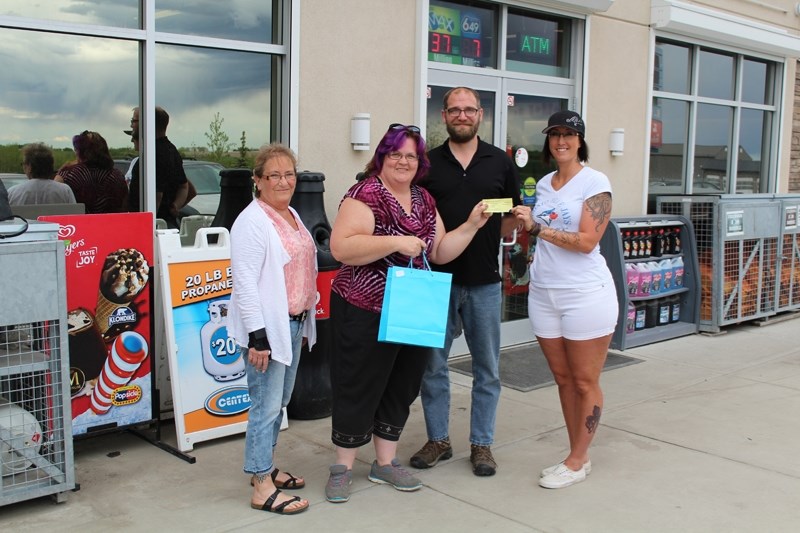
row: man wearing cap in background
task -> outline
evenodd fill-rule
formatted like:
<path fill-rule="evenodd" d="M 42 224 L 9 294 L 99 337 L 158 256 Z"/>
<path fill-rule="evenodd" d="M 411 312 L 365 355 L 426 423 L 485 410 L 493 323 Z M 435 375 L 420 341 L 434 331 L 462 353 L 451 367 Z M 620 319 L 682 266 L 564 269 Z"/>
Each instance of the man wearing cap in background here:
<path fill-rule="evenodd" d="M 189 184 L 184 171 L 181 157 L 176 147 L 166 136 L 166 132 L 169 121 L 169 115 L 162 107 L 156 107 L 155 114 L 156 146 L 156 217 L 165 220 L 169 228 L 179 228 L 178 216 L 180 208 L 186 204 L 189 192 Z M 140 211 L 140 180 L 139 163 L 138 159 L 132 164 L 131 171 L 129 202 L 129 211 Z M 138 151 L 139 113 L 139 107 L 133 109 L 130 132 L 134 146 Z"/>
<path fill-rule="evenodd" d="M 495 474 L 497 466 L 490 449 L 494 439 L 496 413 L 501 387 L 499 375 L 501 304 L 501 277 L 497 260 L 501 235 L 510 234 L 519 223 L 509 215 L 498 215 L 493 217 L 480 229 L 462 254 L 453 261 L 444 265 L 434 265 L 435 270 L 453 273 L 447 329 L 444 348 L 434 349 L 424 376 L 421 389 L 428 441 L 409 461 L 414 468 L 428 468 L 452 456 L 449 431 L 450 388 L 448 358 L 453 338 L 461 333 L 462 326 L 472 359 L 473 379 L 470 430 L 472 472 L 477 476 L 490 476 Z M 447 232 L 463 223 L 476 203 L 484 199 L 507 198 L 510 205 L 520 205 L 520 188 L 517 170 L 505 152 L 481 140 L 477 135 L 483 113 L 477 91 L 464 87 L 455 87 L 444 95 L 442 114 L 449 136 L 443 144 L 429 152 L 431 171 L 419 183 L 433 195 Z"/>

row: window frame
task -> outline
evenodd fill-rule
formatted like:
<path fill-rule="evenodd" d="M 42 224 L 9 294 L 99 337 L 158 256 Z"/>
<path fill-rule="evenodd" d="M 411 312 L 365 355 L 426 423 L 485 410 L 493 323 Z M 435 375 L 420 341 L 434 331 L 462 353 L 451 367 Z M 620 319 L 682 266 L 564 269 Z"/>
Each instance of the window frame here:
<path fill-rule="evenodd" d="M 655 57 L 657 46 L 662 43 L 688 47 L 690 51 L 690 81 L 688 94 L 676 93 L 655 89 L 653 82 L 655 75 L 655 59 L 652 63 L 649 105 L 650 121 L 652 125 L 654 103 L 656 99 L 662 99 L 683 102 L 689 104 L 688 119 L 688 130 L 683 141 L 687 146 L 681 169 L 682 194 L 694 194 L 694 178 L 698 107 L 702 105 L 717 105 L 731 107 L 733 111 L 733 119 L 728 137 L 726 189 L 720 193 L 735 195 L 738 178 L 741 117 L 743 109 L 761 111 L 770 123 L 768 134 L 761 140 L 761 174 L 759 191 L 747 191 L 747 193 L 775 193 L 777 189 L 780 147 L 774 140 L 780 138 L 783 109 L 783 80 L 786 68 L 785 59 L 677 35 L 659 32 L 653 37 L 653 56 Z M 702 50 L 734 56 L 734 94 L 732 100 L 699 96 L 700 54 Z M 766 62 L 768 66 L 765 81 L 773 104 L 761 104 L 743 101 L 743 80 L 744 60 L 756 60 Z M 650 194 L 652 150 L 648 150 L 647 167 L 648 171 L 647 188 Z M 651 138 L 647 142 L 650 148 Z"/>

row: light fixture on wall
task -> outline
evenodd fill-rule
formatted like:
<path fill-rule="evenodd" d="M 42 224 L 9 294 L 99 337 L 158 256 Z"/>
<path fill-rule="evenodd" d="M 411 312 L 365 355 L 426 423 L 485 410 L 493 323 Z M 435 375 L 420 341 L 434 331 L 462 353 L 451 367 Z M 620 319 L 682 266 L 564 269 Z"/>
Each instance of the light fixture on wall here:
<path fill-rule="evenodd" d="M 612 156 L 622 156 L 624 152 L 624 128 L 616 128 L 611 130 L 609 138 L 609 149 Z"/>
<path fill-rule="evenodd" d="M 356 113 L 351 119 L 351 128 L 350 132 L 351 136 L 351 143 L 354 150 L 365 151 L 370 149 L 370 113 Z"/>

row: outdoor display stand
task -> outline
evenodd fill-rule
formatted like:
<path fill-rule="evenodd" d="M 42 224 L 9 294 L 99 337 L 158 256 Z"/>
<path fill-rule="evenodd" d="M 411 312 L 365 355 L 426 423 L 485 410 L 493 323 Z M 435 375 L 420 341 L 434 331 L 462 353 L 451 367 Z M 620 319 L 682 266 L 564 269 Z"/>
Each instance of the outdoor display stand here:
<path fill-rule="evenodd" d="M 619 306 L 618 322 L 610 344 L 612 348 L 623 350 L 680 336 L 697 333 L 699 310 L 699 280 L 693 228 L 689 220 L 681 216 L 613 217 L 600 241 L 601 251 L 614 278 Z"/>
<path fill-rule="evenodd" d="M 54 215 L 39 218 L 58 224 L 58 235 L 64 249 L 67 289 L 67 325 L 73 434 L 77 436 L 153 423 L 153 376 L 151 334 L 151 279 L 155 273 L 153 266 L 153 216 L 149 212 L 82 215 Z"/>
<path fill-rule="evenodd" d="M 160 271 L 159 285 L 160 299 L 163 307 L 165 344 L 167 348 L 175 425 L 179 450 L 183 452 L 193 450 L 194 443 L 245 432 L 250 401 L 245 372 L 245 362 L 239 347 L 227 333 L 227 312 L 232 286 L 230 263 L 230 236 L 227 228 L 211 227 L 198 229 L 194 246 L 182 246 L 178 230 L 157 230 L 156 234 Z M 285 415 L 282 427 L 288 426 Z"/>
<path fill-rule="evenodd" d="M 62 501 L 66 493 L 75 488 L 69 384 L 69 368 L 67 346 L 67 316 L 64 247 L 57 239 L 58 225 L 31 221 L 26 233 L 0 241 L 0 293 L 3 299 L 0 308 L 0 477 L 0 506 L 51 494 L 58 501 Z M 0 222 L 0 233 L 7 234 L 9 229 L 21 227 L 18 222 Z"/>
<path fill-rule="evenodd" d="M 701 284 L 700 330 L 718 333 L 722 326 L 772 316 L 780 312 L 800 309 L 800 229 L 797 224 L 800 210 L 800 196 L 760 194 L 746 195 L 661 196 L 656 199 L 658 211 L 668 216 L 683 215 L 691 220 L 696 230 Z"/>

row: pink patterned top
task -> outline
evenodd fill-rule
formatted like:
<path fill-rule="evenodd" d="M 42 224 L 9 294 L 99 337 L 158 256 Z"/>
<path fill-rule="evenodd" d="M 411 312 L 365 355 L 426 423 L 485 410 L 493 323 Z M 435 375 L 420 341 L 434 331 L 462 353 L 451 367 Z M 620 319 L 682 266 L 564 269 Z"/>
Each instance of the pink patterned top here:
<path fill-rule="evenodd" d="M 275 209 L 259 199 L 258 203 L 274 224 L 283 245 L 291 259 L 284 267 L 284 274 L 290 315 L 296 315 L 308 310 L 314 311 L 316 299 L 315 258 L 315 245 L 308 232 L 304 230 L 304 226 L 301 220 L 294 218 L 299 229 L 295 230 Z"/>
<path fill-rule="evenodd" d="M 427 242 L 429 254 L 434 240 L 436 228 L 436 212 L 435 201 L 428 191 L 416 185 L 411 185 L 411 213 L 407 215 L 397 200 L 384 186 L 378 177 L 372 176 L 353 185 L 347 192 L 344 198 L 352 198 L 364 203 L 372 210 L 375 220 L 374 236 L 414 235 Z M 376 313 L 381 312 L 388 268 L 392 266 L 408 267 L 409 257 L 397 252 L 368 264 L 356 266 L 344 264 L 337 273 L 332 284 L 332 291 L 354 306 Z M 422 268 L 422 258 L 418 257 L 413 260 L 416 267 Z"/>

